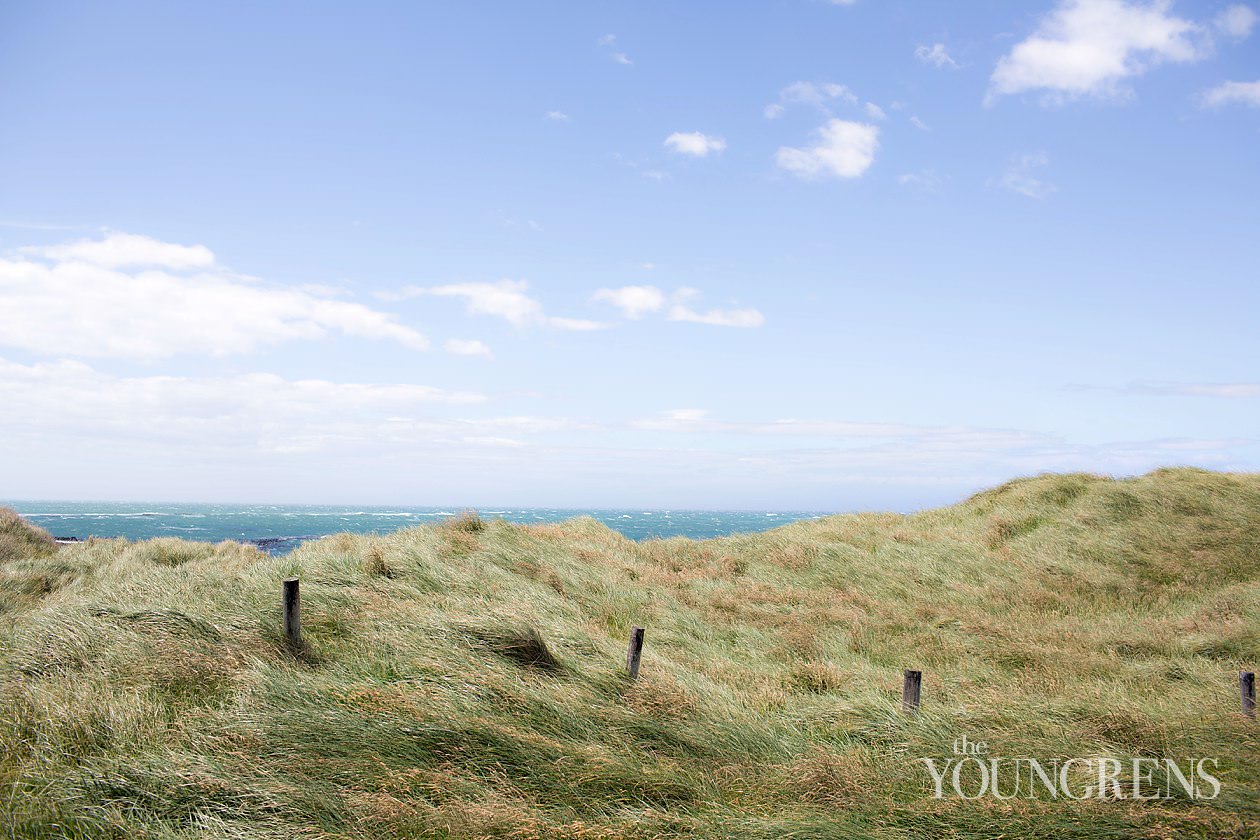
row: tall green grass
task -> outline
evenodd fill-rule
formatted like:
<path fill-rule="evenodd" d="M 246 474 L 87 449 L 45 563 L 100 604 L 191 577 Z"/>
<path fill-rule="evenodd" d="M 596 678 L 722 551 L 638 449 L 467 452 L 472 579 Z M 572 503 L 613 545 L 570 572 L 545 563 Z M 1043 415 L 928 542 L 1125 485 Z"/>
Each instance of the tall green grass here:
<path fill-rule="evenodd" d="M 947 508 L 917 514 L 839 516 L 726 539 L 630 541 L 590 519 L 537 527 L 468 518 L 380 537 L 337 534 L 278 559 L 236 543 L 98 540 L 61 548 L 9 514 L 0 514 L 0 837 L 575 837 L 1205 837 L 1260 837 L 1260 726 L 1238 714 L 1237 672 L 1260 661 L 1260 476 L 1163 469 L 1125 482 L 1087 475 L 1043 476 L 1009 483 Z M 963 734 L 1005 757 L 1216 757 L 1223 788 L 1214 801 L 936 800 L 920 757 L 944 755 Z M 295 658 L 281 636 L 280 580 L 301 577 L 305 651 Z M 901 669 L 925 671 L 923 711 L 909 717 L 898 711 Z M 631 624 L 648 627 L 640 682 L 621 673 Z"/>

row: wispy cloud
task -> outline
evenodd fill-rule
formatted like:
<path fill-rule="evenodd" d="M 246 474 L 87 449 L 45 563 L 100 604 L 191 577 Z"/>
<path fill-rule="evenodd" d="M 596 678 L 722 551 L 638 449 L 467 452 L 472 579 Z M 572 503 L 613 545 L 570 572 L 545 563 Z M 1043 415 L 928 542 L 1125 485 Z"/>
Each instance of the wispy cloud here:
<path fill-rule="evenodd" d="M 930 131 L 930 127 L 922 120 L 917 116 L 913 115 L 908 118 L 911 125 L 917 129 L 925 132 Z"/>
<path fill-rule="evenodd" d="M 667 320 L 730 327 L 761 327 L 765 319 L 761 312 L 753 308 L 695 310 L 692 305 L 700 296 L 700 291 L 689 287 L 682 287 L 668 295 L 661 289 L 655 286 L 636 285 L 617 288 L 605 288 L 597 290 L 592 297 L 593 301 L 608 303 L 622 310 L 623 317 L 637 320 L 646 314 L 665 310 Z"/>
<path fill-rule="evenodd" d="M 930 438 L 972 442 L 983 440 L 989 445 L 1004 447 L 1022 446 L 1047 440 L 1045 435 L 1013 430 L 987 429 L 965 426 L 929 426 L 895 423 L 878 423 L 820 420 L 781 419 L 769 421 L 739 422 L 715 419 L 705 410 L 690 408 L 666 411 L 656 416 L 632 421 L 635 427 L 659 431 L 698 433 L 720 433 L 783 436 L 849 438 Z"/>
<path fill-rule="evenodd" d="M 1252 82 L 1244 82 L 1228 81 L 1201 94 L 1200 101 L 1206 107 L 1215 108 L 1230 104 L 1240 104 L 1255 107 L 1260 107 L 1260 80 Z"/>
<path fill-rule="evenodd" d="M 928 192 L 937 192 L 943 183 L 943 179 L 933 170 L 923 170 L 919 172 L 901 174 L 898 178 L 898 183 L 904 186 L 912 186 Z"/>
<path fill-rule="evenodd" d="M 830 116 L 829 104 L 837 101 L 855 106 L 859 101 L 857 97 L 846 85 L 830 82 L 819 82 L 797 81 L 780 90 L 778 101 L 765 107 L 764 116 L 768 119 L 774 119 L 782 115 L 788 105 L 803 104 L 811 106 Z"/>
<path fill-rule="evenodd" d="M 19 253 L 59 262 L 80 262 L 108 268 L 138 267 L 149 266 L 180 270 L 210 267 L 215 261 L 213 253 L 203 245 L 189 246 L 163 242 L 149 237 L 118 232 L 113 232 L 100 239 L 83 239 L 51 246 L 33 246 L 18 248 Z"/>
<path fill-rule="evenodd" d="M 25 365 L 0 359 L 0 421 L 7 435 L 19 435 L 33 441 L 54 439 L 63 447 L 82 442 L 120 441 L 130 455 L 156 448 L 175 453 L 195 452 L 218 459 L 260 455 L 288 457 L 308 453 L 378 453 L 397 459 L 415 451 L 439 450 L 454 454 L 467 446 L 523 446 L 528 438 L 589 430 L 592 424 L 571 418 L 507 414 L 480 415 L 489 397 L 473 391 L 452 391 L 423 385 L 341 382 L 318 379 L 290 379 L 266 372 L 221 376 L 116 376 L 75 361 Z"/>
<path fill-rule="evenodd" d="M 1251 7 L 1241 4 L 1235 4 L 1221 11 L 1214 20 L 1213 24 L 1218 31 L 1236 40 L 1248 38 L 1260 18 Z"/>
<path fill-rule="evenodd" d="M 292 380 L 268 372 L 206 377 L 162 376 L 115 376 L 74 361 L 27 365 L 0 360 L 0 416 L 8 433 L 29 430 L 52 431 L 90 437 L 119 437 L 189 444 L 210 448 L 241 443 L 272 450 L 321 448 L 333 442 L 366 442 L 394 417 L 424 417 L 436 406 L 470 406 L 487 402 L 483 394 L 467 391 L 451 391 L 423 385 L 349 383 L 315 379 Z"/>
<path fill-rule="evenodd" d="M 1035 173 L 1049 164 L 1049 157 L 1043 152 L 1036 152 L 1017 156 L 1010 161 L 1006 169 L 997 182 L 1001 187 L 1033 199 L 1042 199 L 1056 190 L 1055 186 L 1037 177 Z"/>
<path fill-rule="evenodd" d="M 699 157 L 706 157 L 711 153 L 724 151 L 727 145 L 725 140 L 720 137 L 707 135 L 700 132 L 676 132 L 669 135 L 664 142 L 665 146 L 676 153 Z"/>
<path fill-rule="evenodd" d="M 873 163 L 879 146 L 879 129 L 876 125 L 832 119 L 814 132 L 815 143 L 805 148 L 782 147 L 776 152 L 775 160 L 778 167 L 802 179 L 813 180 L 824 178 L 857 178 L 864 174 Z"/>
<path fill-rule="evenodd" d="M 1054 435 L 1033 431 L 960 425 L 945 426 L 818 420 L 733 421 L 716 418 L 703 409 L 688 408 L 667 411 L 631 422 L 632 427 L 654 433 L 686 435 L 693 440 L 710 441 L 717 435 L 765 438 L 766 444 L 758 450 L 741 445 L 738 460 L 768 479 L 773 476 L 799 483 L 833 482 L 838 475 L 860 476 L 863 483 L 909 483 L 918 487 L 933 483 L 963 481 L 978 486 L 1020 475 L 1049 471 L 1086 471 L 1131 474 L 1174 463 L 1229 466 L 1239 449 L 1254 445 L 1255 440 L 1176 438 L 1112 441 L 1096 444 L 1074 443 Z M 711 457 L 721 457 L 722 447 L 697 445 L 697 449 Z M 786 449 L 779 441 L 800 441 Z M 726 469 L 733 475 L 740 473 L 732 464 Z"/>
<path fill-rule="evenodd" d="M 415 350 L 427 349 L 428 341 L 420 332 L 399 323 L 395 316 L 306 288 L 273 286 L 228 271 L 216 264 L 213 253 L 204 245 L 181 245 L 123 233 L 111 233 L 102 238 L 18 249 L 18 256 L 0 259 L 0 344 L 46 355 L 154 359 L 185 353 L 218 356 L 251 352 L 259 347 L 291 341 L 320 339 L 334 333 L 363 338 L 389 340 Z"/>
<path fill-rule="evenodd" d="M 648 313 L 658 311 L 664 307 L 666 299 L 664 292 L 655 286 L 630 285 L 618 288 L 601 288 L 592 295 L 592 300 L 598 302 L 607 302 L 620 309 L 626 318 L 637 319 Z"/>
<path fill-rule="evenodd" d="M 943 43 L 935 43 L 931 46 L 923 45 L 916 46 L 915 57 L 921 62 L 935 67 L 939 69 L 944 68 L 958 69 L 959 65 L 949 54 Z"/>
<path fill-rule="evenodd" d="M 607 323 L 585 319 L 562 317 L 549 317 L 545 323 L 553 328 L 570 331 L 587 332 L 601 330 L 608 327 Z"/>
<path fill-rule="evenodd" d="M 504 279 L 496 282 L 479 282 L 448 284 L 429 287 L 409 286 L 397 292 L 381 293 L 381 297 L 388 300 L 402 300 L 426 296 L 458 298 L 464 300 L 469 314 L 496 316 L 517 327 L 543 326 L 572 331 L 589 331 L 603 329 L 607 324 L 588 320 L 547 315 L 539 301 L 527 294 L 528 281 Z"/>
<path fill-rule="evenodd" d="M 1124 394 L 1154 396 L 1206 397 L 1231 399 L 1260 397 L 1260 383 L 1251 382 L 1233 383 L 1141 381 L 1118 387 L 1076 385 L 1072 390 L 1107 391 Z"/>
<path fill-rule="evenodd" d="M 1079 97 L 1116 98 L 1130 95 L 1125 80 L 1142 75 L 1152 67 L 1165 62 L 1191 62 L 1208 55 L 1212 46 L 1205 27 L 1170 13 L 1171 2 L 1138 3 L 1125 0 L 1064 0 L 1040 22 L 1035 32 L 1017 45 L 1000 60 L 992 74 L 986 101 L 990 104 L 999 96 L 1042 90 L 1045 104 L 1055 104 Z"/>
<path fill-rule="evenodd" d="M 448 339 L 442 347 L 448 352 L 457 355 L 482 357 L 488 359 L 493 359 L 493 354 L 489 346 L 480 340 Z"/>
<path fill-rule="evenodd" d="M 597 44 L 605 48 L 610 59 L 616 63 L 629 66 L 633 64 L 632 60 L 623 52 L 616 49 L 617 37 L 613 34 L 607 34 L 597 39 Z"/>
<path fill-rule="evenodd" d="M 745 328 L 761 326 L 765 320 L 761 312 L 754 308 L 696 310 L 689 304 L 699 297 L 699 291 L 684 287 L 675 292 L 667 316 L 669 320 L 675 321 L 696 323 L 714 326 Z"/>
<path fill-rule="evenodd" d="M 550 110 L 545 113 L 545 116 L 548 120 L 560 122 L 566 122 L 571 121 L 571 117 L 567 113 L 557 110 Z"/>

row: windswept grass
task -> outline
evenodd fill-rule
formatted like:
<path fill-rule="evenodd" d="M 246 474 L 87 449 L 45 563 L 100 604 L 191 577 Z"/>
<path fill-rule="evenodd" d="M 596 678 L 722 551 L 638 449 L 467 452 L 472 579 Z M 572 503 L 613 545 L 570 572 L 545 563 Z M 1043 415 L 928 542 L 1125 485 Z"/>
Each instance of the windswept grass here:
<path fill-rule="evenodd" d="M 468 515 L 448 524 L 377 536 L 336 535 L 276 559 L 243 545 L 97 540 L 61 548 L 5 511 L 0 516 L 0 837 L 510 837 L 514 838 L 787 837 L 1260 837 L 1260 726 L 1238 714 L 1237 671 L 1260 661 L 1260 476 L 1165 470 L 1125 482 L 1081 474 L 1012 481 L 955 506 L 914 515 L 842 515 L 731 539 L 632 542 L 590 519 L 521 527 Z M 994 756 L 1216 758 L 1221 796 L 1202 801 L 936 800 L 920 757 L 942 757 L 959 736 L 986 741 Z M 280 580 L 301 576 L 305 653 L 297 660 L 286 650 L 280 628 Z M 902 667 L 925 671 L 923 713 L 909 718 L 897 711 Z M 648 627 L 641 680 L 633 684 L 621 673 L 630 625 Z"/>

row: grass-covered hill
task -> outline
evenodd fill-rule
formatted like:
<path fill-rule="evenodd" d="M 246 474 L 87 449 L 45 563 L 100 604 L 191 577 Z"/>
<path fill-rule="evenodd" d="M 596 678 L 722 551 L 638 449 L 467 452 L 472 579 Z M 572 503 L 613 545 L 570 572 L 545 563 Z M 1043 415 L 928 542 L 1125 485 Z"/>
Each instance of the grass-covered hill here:
<path fill-rule="evenodd" d="M 382 537 L 338 535 L 277 559 L 236 543 L 98 540 L 61 548 L 11 514 L 0 515 L 0 837 L 251 838 L 392 837 L 633 838 L 668 837 L 1260 837 L 1260 725 L 1239 714 L 1238 671 L 1260 662 L 1260 476 L 1163 469 L 1132 481 L 1069 474 L 1014 481 L 947 508 L 911 515 L 840 515 L 760 534 L 705 541 L 630 541 L 590 519 L 537 527 L 466 518 Z M 998 756 L 1215 758 L 1222 791 L 1214 800 L 936 799 L 921 757 L 944 757 L 964 734 Z M 295 654 L 282 643 L 281 579 L 300 575 L 305 649 Z M 902 668 L 924 671 L 923 708 L 917 716 L 899 711 Z M 626 640 L 634 623 L 648 628 L 640 681 L 623 676 Z"/>

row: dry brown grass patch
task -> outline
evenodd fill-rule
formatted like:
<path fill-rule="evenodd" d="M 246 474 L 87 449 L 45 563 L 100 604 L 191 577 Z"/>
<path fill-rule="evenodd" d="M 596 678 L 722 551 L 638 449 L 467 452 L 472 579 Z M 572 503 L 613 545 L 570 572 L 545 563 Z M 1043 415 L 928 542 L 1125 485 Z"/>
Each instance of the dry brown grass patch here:
<path fill-rule="evenodd" d="M 1103 712 L 1091 713 L 1081 721 L 1081 731 L 1086 737 L 1123 747 L 1139 754 L 1157 756 L 1166 753 L 1168 748 L 1168 736 L 1155 721 L 1139 710 L 1122 708 Z"/>
<path fill-rule="evenodd" d="M 57 545 L 49 532 L 23 519 L 10 508 L 0 507 L 0 562 L 49 555 L 57 550 Z"/>
<path fill-rule="evenodd" d="M 817 658 L 823 651 L 819 631 L 815 623 L 803 620 L 797 613 L 786 618 L 785 623 L 779 630 L 775 653 L 779 658 L 789 661 Z"/>
<path fill-rule="evenodd" d="M 767 562 L 790 570 L 801 571 L 810 567 L 818 556 L 818 546 L 811 543 L 792 542 L 774 546 L 766 555 Z"/>
<path fill-rule="evenodd" d="M 836 667 L 828 663 L 814 661 L 798 663 L 792 666 L 788 678 L 788 685 L 792 690 L 815 694 L 825 694 L 842 688 L 850 682 L 848 675 Z"/>
<path fill-rule="evenodd" d="M 782 769 L 788 786 L 795 797 L 818 804 L 845 806 L 857 804 L 870 796 L 870 787 L 866 782 L 870 769 L 868 762 L 861 756 L 850 753 L 836 753 L 822 747 L 818 747 L 799 757 Z"/>
<path fill-rule="evenodd" d="M 668 676 L 656 673 L 638 680 L 629 687 L 625 695 L 626 702 L 634 710 L 649 717 L 681 719 L 694 715 L 697 710 L 697 701 L 683 686 Z"/>
<path fill-rule="evenodd" d="M 465 556 L 476 552 L 481 545 L 477 532 L 453 529 L 446 529 L 441 532 L 444 539 L 445 554 L 457 556 Z"/>
<path fill-rule="evenodd" d="M 386 561 L 384 549 L 378 544 L 371 544 L 364 557 L 363 563 L 365 573 L 371 577 L 383 577 L 390 578 L 394 577 L 394 572 Z"/>

